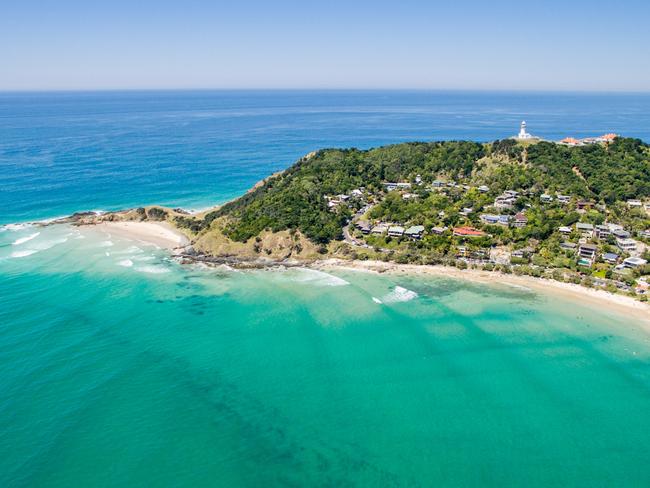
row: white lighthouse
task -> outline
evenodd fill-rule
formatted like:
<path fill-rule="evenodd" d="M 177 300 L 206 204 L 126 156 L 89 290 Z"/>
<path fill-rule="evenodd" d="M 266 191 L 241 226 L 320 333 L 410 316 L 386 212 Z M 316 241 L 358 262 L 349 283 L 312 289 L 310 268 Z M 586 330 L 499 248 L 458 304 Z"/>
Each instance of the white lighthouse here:
<path fill-rule="evenodd" d="M 514 139 L 521 140 L 538 140 L 539 138 L 532 135 L 526 131 L 526 122 L 522 121 L 520 126 L 520 130 L 517 136 L 514 137 Z"/>

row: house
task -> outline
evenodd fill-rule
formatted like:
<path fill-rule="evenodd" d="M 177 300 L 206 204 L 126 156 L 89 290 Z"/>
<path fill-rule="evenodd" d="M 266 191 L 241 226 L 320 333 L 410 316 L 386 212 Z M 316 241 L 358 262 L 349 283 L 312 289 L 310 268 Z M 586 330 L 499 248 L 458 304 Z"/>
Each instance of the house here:
<path fill-rule="evenodd" d="M 494 207 L 498 209 L 509 209 L 513 207 L 515 202 L 515 198 L 504 193 L 504 194 L 497 197 L 494 202 Z"/>
<path fill-rule="evenodd" d="M 525 258 L 530 256 L 534 251 L 532 248 L 528 247 L 520 249 L 514 250 L 511 252 L 511 256 L 515 258 Z"/>
<path fill-rule="evenodd" d="M 636 251 L 637 247 L 637 243 L 635 240 L 627 238 L 619 238 L 616 240 L 618 248 L 625 252 L 632 253 Z"/>
<path fill-rule="evenodd" d="M 413 193 L 406 193 L 402 195 L 402 199 L 405 200 L 409 200 L 414 199 L 418 197 L 418 195 Z"/>
<path fill-rule="evenodd" d="M 387 191 L 392 191 L 397 189 L 402 190 L 411 188 L 411 184 L 409 183 L 386 182 L 385 182 L 384 185 Z"/>
<path fill-rule="evenodd" d="M 415 178 L 415 182 L 417 185 L 421 185 L 422 184 L 422 180 L 421 175 L 417 174 Z"/>
<path fill-rule="evenodd" d="M 445 182 L 440 180 L 436 180 L 431 184 L 432 188 L 442 188 L 445 186 Z"/>
<path fill-rule="evenodd" d="M 519 196 L 519 192 L 512 190 L 507 190 L 503 192 L 504 197 L 505 196 L 515 198 Z"/>
<path fill-rule="evenodd" d="M 371 233 L 374 234 L 378 235 L 386 233 L 388 229 L 388 225 L 381 223 L 371 228 Z"/>
<path fill-rule="evenodd" d="M 614 141 L 618 136 L 618 135 L 613 133 L 610 133 L 606 134 L 596 138 L 597 142 L 605 142 L 609 143 Z"/>
<path fill-rule="evenodd" d="M 635 268 L 646 265 L 647 264 L 647 260 L 637 257 L 629 257 L 623 260 L 623 265 L 627 268 Z"/>
<path fill-rule="evenodd" d="M 368 221 L 359 221 L 354 226 L 364 234 L 369 234 L 372 228 Z"/>
<path fill-rule="evenodd" d="M 622 228 L 616 228 L 613 230 L 611 230 L 611 234 L 618 239 L 626 239 L 630 238 L 631 234 L 627 231 Z"/>
<path fill-rule="evenodd" d="M 388 235 L 392 237 L 401 237 L 404 233 L 404 228 L 400 226 L 390 226 L 388 229 Z"/>
<path fill-rule="evenodd" d="M 646 239 L 650 239 L 650 229 L 649 229 L 639 232 L 639 237 Z"/>
<path fill-rule="evenodd" d="M 627 203 L 628 207 L 633 208 L 641 208 L 643 207 L 643 203 L 639 200 L 628 200 Z"/>
<path fill-rule="evenodd" d="M 575 251 L 577 245 L 574 243 L 566 241 L 565 241 L 560 244 L 560 248 L 570 251 Z"/>
<path fill-rule="evenodd" d="M 463 237 L 481 237 L 486 235 L 486 233 L 469 226 L 464 226 L 462 227 L 457 227 L 453 228 L 453 235 Z"/>
<path fill-rule="evenodd" d="M 590 237 L 593 235 L 594 227 L 593 225 L 588 223 L 578 222 L 576 225 L 576 230 L 581 233 L 584 237 Z"/>
<path fill-rule="evenodd" d="M 483 214 L 479 217 L 481 221 L 489 225 L 503 225 L 508 226 L 511 217 L 507 215 L 501 215 Z"/>
<path fill-rule="evenodd" d="M 441 226 L 436 226 L 431 229 L 431 233 L 438 235 L 442 235 L 447 229 L 447 227 Z"/>
<path fill-rule="evenodd" d="M 616 264 L 618 261 L 619 255 L 614 253 L 604 253 L 602 256 L 603 260 L 608 263 L 612 264 Z"/>
<path fill-rule="evenodd" d="M 570 227 L 564 226 L 562 226 L 558 228 L 558 230 L 561 234 L 568 235 L 572 233 L 572 229 Z"/>
<path fill-rule="evenodd" d="M 553 197 L 550 195 L 546 194 L 542 194 L 540 197 L 540 201 L 543 203 L 550 203 L 553 201 Z"/>
<path fill-rule="evenodd" d="M 412 226 L 407 229 L 404 231 L 404 235 L 410 238 L 415 239 L 420 239 L 422 236 L 424 232 L 424 226 L 420 225 L 415 225 L 417 226 Z"/>
<path fill-rule="evenodd" d="M 575 146 L 582 145 L 582 143 L 580 140 L 570 137 L 566 137 L 560 141 L 560 144 L 571 146 Z"/>
<path fill-rule="evenodd" d="M 592 202 L 581 200 L 576 202 L 576 209 L 580 211 L 583 211 L 592 207 Z"/>
<path fill-rule="evenodd" d="M 352 197 L 357 198 L 362 198 L 363 196 L 363 191 L 360 189 L 353 189 L 350 194 L 351 194 Z"/>
<path fill-rule="evenodd" d="M 482 193 L 486 193 L 489 192 L 489 187 L 485 185 L 482 185 L 478 187 L 478 191 Z"/>
<path fill-rule="evenodd" d="M 595 260 L 597 251 L 597 246 L 592 244 L 581 244 L 578 248 L 578 255 L 582 260 L 587 261 L 589 266 L 591 266 Z"/>
<path fill-rule="evenodd" d="M 599 239 L 603 239 L 609 237 L 611 234 L 609 227 L 605 225 L 596 225 L 594 231 L 594 236 Z"/>
<path fill-rule="evenodd" d="M 513 226 L 518 228 L 523 227 L 528 224 L 528 220 L 524 213 L 520 213 L 522 212 L 515 214 Z"/>
<path fill-rule="evenodd" d="M 464 207 L 459 213 L 462 215 L 466 216 L 472 213 L 473 212 L 473 208 L 471 207 Z"/>
<path fill-rule="evenodd" d="M 558 194 L 556 196 L 557 201 L 562 204 L 567 204 L 570 202 L 571 198 L 570 196 Z"/>

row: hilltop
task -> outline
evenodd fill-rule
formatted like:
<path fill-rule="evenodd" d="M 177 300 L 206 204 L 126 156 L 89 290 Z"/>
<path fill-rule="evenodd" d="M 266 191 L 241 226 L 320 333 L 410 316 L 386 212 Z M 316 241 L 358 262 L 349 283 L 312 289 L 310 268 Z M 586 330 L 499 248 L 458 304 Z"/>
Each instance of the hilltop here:
<path fill-rule="evenodd" d="M 533 275 L 640 293 L 648 287 L 645 281 L 650 240 L 650 146 L 639 140 L 619 137 L 609 142 L 572 146 L 543 141 L 532 144 L 509 139 L 486 143 L 459 141 L 396 144 L 368 150 L 348 149 L 324 149 L 305 156 L 283 172 L 268 177 L 239 198 L 198 216 L 156 207 L 134 210 L 126 217 L 144 220 L 168 220 L 192 239 L 192 251 L 211 258 L 294 260 L 312 260 L 324 257 L 394 261 L 399 263 L 440 264 Z"/>

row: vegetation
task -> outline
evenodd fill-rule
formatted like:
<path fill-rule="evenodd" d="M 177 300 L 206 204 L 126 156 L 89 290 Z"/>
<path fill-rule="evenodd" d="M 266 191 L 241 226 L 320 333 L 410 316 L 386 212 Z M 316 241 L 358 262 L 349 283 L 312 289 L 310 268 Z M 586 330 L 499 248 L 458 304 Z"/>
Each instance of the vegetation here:
<path fill-rule="evenodd" d="M 201 217 L 176 214 L 171 217 L 178 226 L 204 240 L 219 235 L 233 243 L 245 244 L 251 253 L 298 256 L 304 246 L 315 246 L 308 252 L 364 259 L 376 259 L 427 264 L 440 263 L 463 267 L 478 265 L 503 272 L 549 277 L 591 286 L 618 286 L 624 288 L 649 271 L 646 267 L 622 272 L 602 260 L 603 253 L 613 252 L 625 257 L 613 236 L 591 236 L 587 239 L 577 230 L 576 223 L 591 224 L 616 223 L 649 246 L 650 218 L 644 209 L 630 206 L 627 199 L 646 200 L 650 197 L 650 146 L 637 139 L 618 138 L 610 143 L 571 147 L 548 142 L 522 145 L 513 140 L 496 141 L 489 144 L 461 141 L 398 144 L 367 150 L 326 149 L 310 154 L 285 171 L 269 178 L 241 197 Z M 381 222 L 408 226 L 423 225 L 425 230 L 421 239 L 360 233 L 348 225 L 363 220 L 375 225 Z M 282 249 L 274 249 L 272 244 L 259 244 L 260 236 L 270 236 L 281 232 L 302 236 L 299 244 L 283 241 Z M 578 246 L 586 241 L 598 247 L 598 257 L 586 265 L 577 252 Z M 469 238 L 452 235 L 452 227 L 467 226 L 482 230 L 485 235 Z M 505 191 L 514 196 L 507 206 L 496 205 Z M 509 218 L 505 224 L 486 221 L 486 214 Z M 515 214 L 525 214 L 525 221 L 514 226 Z M 166 218 L 148 209 L 149 218 Z M 402 185 L 393 192 L 386 182 Z M 569 234 L 559 232 L 559 227 L 570 227 Z M 231 244 L 221 243 L 219 249 L 232 249 Z M 352 236 L 343 241 L 346 227 Z M 642 257 L 650 257 L 642 247 Z"/>

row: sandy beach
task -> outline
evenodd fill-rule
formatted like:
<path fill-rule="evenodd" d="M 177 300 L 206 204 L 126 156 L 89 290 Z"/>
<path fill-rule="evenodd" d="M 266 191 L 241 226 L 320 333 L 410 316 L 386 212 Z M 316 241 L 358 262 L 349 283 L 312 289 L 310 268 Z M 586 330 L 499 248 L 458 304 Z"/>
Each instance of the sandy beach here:
<path fill-rule="evenodd" d="M 108 234 L 155 245 L 161 248 L 171 250 L 185 246 L 189 243 L 189 239 L 181 233 L 165 222 L 144 222 L 124 221 L 122 222 L 102 222 L 92 226 L 95 229 L 100 230 Z"/>
<path fill-rule="evenodd" d="M 401 264 L 379 261 L 349 261 L 337 259 L 329 259 L 313 263 L 312 267 L 325 271 L 330 270 L 343 269 L 368 272 L 434 276 L 468 280 L 479 283 L 497 284 L 524 287 L 536 292 L 555 294 L 567 299 L 576 301 L 584 305 L 604 306 L 619 313 L 643 322 L 650 326 L 650 305 L 639 301 L 629 296 L 613 294 L 603 290 L 588 288 L 580 285 L 533 277 L 470 269 L 462 270 L 452 267 L 444 266 Z"/>

